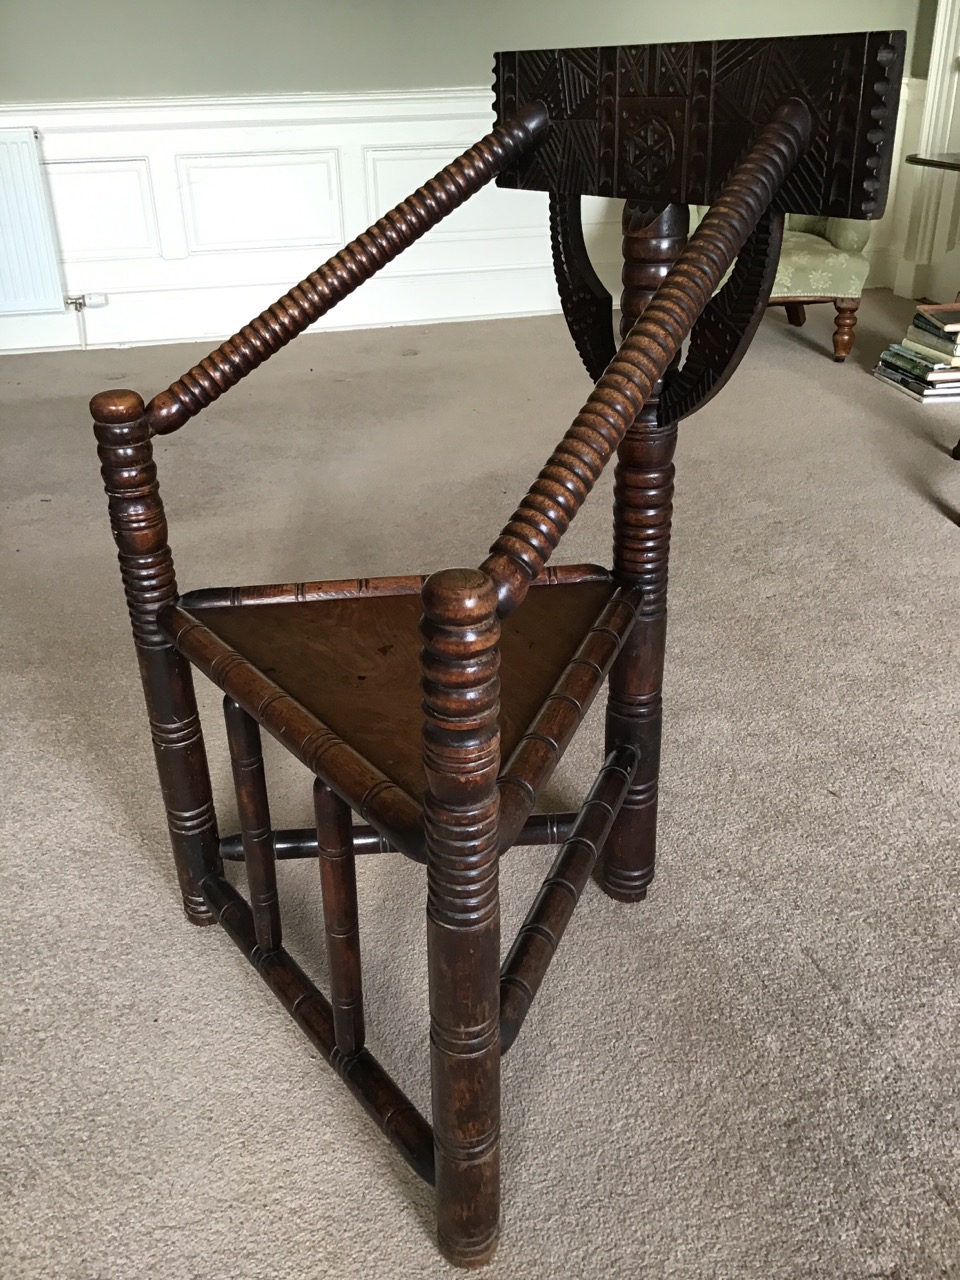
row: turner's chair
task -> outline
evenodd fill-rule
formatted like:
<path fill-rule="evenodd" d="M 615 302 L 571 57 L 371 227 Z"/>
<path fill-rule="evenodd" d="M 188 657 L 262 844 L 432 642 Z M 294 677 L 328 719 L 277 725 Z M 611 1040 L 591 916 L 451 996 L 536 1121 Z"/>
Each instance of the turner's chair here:
<path fill-rule="evenodd" d="M 625 902 L 642 900 L 653 877 L 668 547 L 676 425 L 719 389 L 744 353 L 770 295 L 785 208 L 812 215 L 871 217 L 882 213 L 904 44 L 902 32 L 846 36 L 504 54 L 497 60 L 497 128 L 147 405 L 133 390 L 103 391 L 91 406 L 184 906 L 190 922 L 219 922 L 412 1168 L 435 1186 L 440 1247 L 458 1265 L 482 1264 L 495 1248 L 498 1229 L 499 1063 L 515 1039 L 595 863 L 605 892 Z M 549 190 L 556 271 L 564 312 L 596 387 L 480 566 L 420 576 L 203 589 L 179 596 L 150 440 L 179 428 L 498 174 L 501 185 Z M 393 852 L 426 864 L 433 1125 L 421 1116 L 365 1046 L 355 855 Z M 276 863 L 299 856 L 317 857 L 330 973 L 328 1000 L 283 947 Z M 577 813 L 536 813 L 538 796 L 603 684 L 608 684 L 606 758 Z M 622 346 L 614 346 L 612 305 L 585 258 L 578 203 L 585 192 L 625 198 Z M 612 569 L 546 564 L 607 462 L 618 451 Z M 222 689 L 241 831 L 219 835 L 192 681 L 196 669 Z M 501 966 L 497 861 L 516 845 L 559 844 L 557 857 Z M 264 728 L 303 764 L 314 789 L 316 825 L 311 831 L 273 828 L 259 744 Z M 224 877 L 223 860 L 245 859 L 249 902 Z M 687 245 L 685 205 L 712 205 Z"/>

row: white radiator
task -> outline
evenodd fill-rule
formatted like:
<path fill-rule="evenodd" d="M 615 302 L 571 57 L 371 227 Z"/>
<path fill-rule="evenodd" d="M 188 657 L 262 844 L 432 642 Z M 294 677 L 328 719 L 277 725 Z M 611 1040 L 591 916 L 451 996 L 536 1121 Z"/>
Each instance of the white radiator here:
<path fill-rule="evenodd" d="M 41 166 L 37 135 L 31 128 L 0 130 L 0 315 L 62 312 L 66 309 L 60 273 L 56 238 L 50 202 Z"/>

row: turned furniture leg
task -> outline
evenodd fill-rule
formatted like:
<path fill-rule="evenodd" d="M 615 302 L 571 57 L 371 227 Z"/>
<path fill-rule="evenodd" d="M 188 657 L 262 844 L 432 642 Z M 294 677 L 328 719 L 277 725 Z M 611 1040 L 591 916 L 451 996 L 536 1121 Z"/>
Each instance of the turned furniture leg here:
<path fill-rule="evenodd" d="M 860 303 L 860 298 L 837 298 L 834 303 L 836 311 L 835 329 L 833 336 L 834 358 L 835 362 L 842 362 L 851 352 L 854 340 L 854 332 L 857 321 L 857 313 Z"/>
<path fill-rule="evenodd" d="M 313 785 L 324 921 L 330 973 L 330 989 L 337 1049 L 345 1054 L 353 1054 L 363 1048 L 365 1038 L 355 861 L 352 843 L 352 821 L 350 807 L 318 778 Z"/>
<path fill-rule="evenodd" d="M 797 327 L 802 327 L 805 323 L 806 317 L 804 304 L 796 302 L 787 302 L 785 306 L 786 317 L 790 325 Z"/>
<path fill-rule="evenodd" d="M 156 623 L 158 611 L 177 600 L 177 587 L 143 402 L 134 391 L 123 390 L 102 392 L 90 402 L 112 526 L 132 627 L 174 857 L 187 918 L 198 926 L 215 922 L 199 887 L 208 874 L 223 872 L 207 762 L 189 663 L 161 634 Z"/>
<path fill-rule="evenodd" d="M 478 1267 L 493 1255 L 499 1231 L 499 1145 L 500 1077 L 499 1003 L 500 921 L 498 884 L 499 766 L 499 629 L 496 588 L 485 572 L 465 569 L 434 574 L 423 586 L 422 685 L 425 718 L 423 754 L 427 785 L 424 807 L 427 851 L 427 928 L 431 1024 L 431 1059 L 438 1237 L 441 1250 L 451 1263 Z"/>
<path fill-rule="evenodd" d="M 242 837 L 243 847 L 257 944 L 265 951 L 274 951 L 281 946 L 282 937 L 272 832 L 265 779 L 259 726 L 237 702 L 227 695 L 223 703 Z"/>
<path fill-rule="evenodd" d="M 657 424 L 657 398 L 663 383 L 659 382 L 620 445 L 615 476 L 614 525 L 614 572 L 619 583 L 643 586 L 644 598 L 639 617 L 610 673 L 606 725 L 606 753 L 622 744 L 636 747 L 640 753 L 639 768 L 605 845 L 600 884 L 609 895 L 624 902 L 643 899 L 654 875 L 661 729 L 661 695 L 666 627 L 667 572 L 674 472 L 672 461 L 677 437 L 676 423 L 663 428 Z M 689 222 L 687 207 L 672 205 L 659 212 L 628 201 L 623 213 L 624 253 L 621 335 L 625 337 L 685 245 Z"/>

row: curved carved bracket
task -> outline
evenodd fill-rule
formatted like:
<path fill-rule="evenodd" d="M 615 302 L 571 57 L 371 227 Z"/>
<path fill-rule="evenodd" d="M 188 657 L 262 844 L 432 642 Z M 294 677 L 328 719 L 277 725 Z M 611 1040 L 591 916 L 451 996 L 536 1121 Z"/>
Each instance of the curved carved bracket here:
<path fill-rule="evenodd" d="M 768 209 L 762 216 L 740 253 L 729 279 L 708 304 L 692 330 L 688 354 L 682 366 L 668 376 L 658 404 L 658 422 L 662 425 L 676 422 L 695 413 L 726 384 L 745 354 L 767 307 L 779 260 L 783 228 L 783 215 Z"/>
<path fill-rule="evenodd" d="M 613 300 L 596 273 L 588 256 L 583 235 L 581 213 L 581 199 L 579 195 L 562 195 L 552 191 L 549 196 L 550 228 L 554 270 L 563 311 L 568 328 L 587 371 L 593 381 L 598 382 L 617 350 L 613 327 Z"/>

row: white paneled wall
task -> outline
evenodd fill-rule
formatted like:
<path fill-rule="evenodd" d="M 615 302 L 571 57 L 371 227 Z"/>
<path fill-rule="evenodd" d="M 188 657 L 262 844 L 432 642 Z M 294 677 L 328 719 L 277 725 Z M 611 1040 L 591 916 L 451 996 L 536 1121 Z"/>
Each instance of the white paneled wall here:
<path fill-rule="evenodd" d="M 187 249 L 189 255 L 269 249 L 279 244 L 292 248 L 339 242 L 343 238 L 337 154 L 336 150 L 277 153 L 244 153 L 178 156 L 179 190 L 187 193 L 184 208 Z"/>
<path fill-rule="evenodd" d="M 37 128 L 55 214 L 66 292 L 89 301 L 80 313 L 0 317 L 0 351 L 220 339 L 236 330 L 493 126 L 488 88 L 343 95 L 325 95 L 0 107 L 0 128 Z M 545 194 L 499 190 L 491 185 L 318 323 L 327 328 L 406 324 L 558 311 L 551 264 Z M 619 204 L 588 199 L 584 212 L 586 237 L 598 270 L 616 293 L 619 246 Z M 894 187 L 890 212 L 875 234 L 875 268 L 871 283 L 888 285 L 900 252 L 892 231 L 897 224 Z M 906 112 L 922 97 L 908 80 L 901 108 Z"/>
<path fill-rule="evenodd" d="M 0 317 L 0 348 L 5 351 L 222 338 L 237 329 L 492 127 L 490 91 L 467 89 L 342 97 L 330 95 L 0 108 L 0 126 L 38 128 L 53 202 L 67 293 L 89 299 L 81 314 Z M 318 323 L 321 328 L 428 322 L 551 311 L 559 308 L 551 271 L 545 195 L 488 188 Z M 605 201 L 588 201 L 587 233 L 609 271 L 616 272 L 619 208 Z"/>

